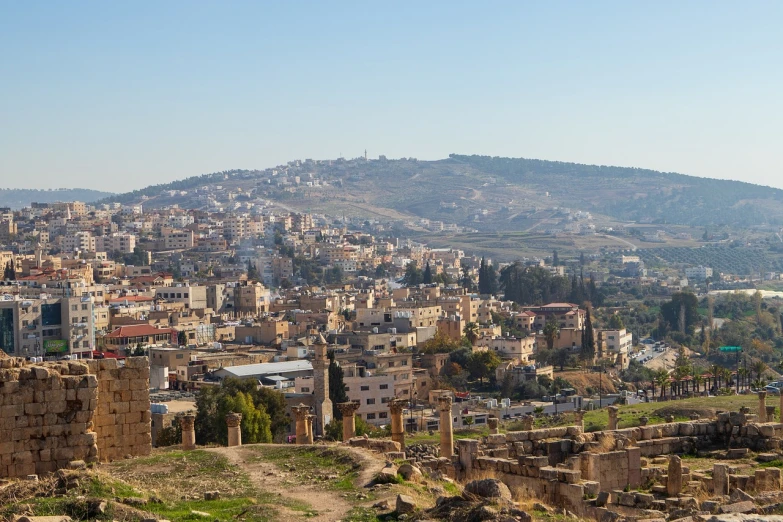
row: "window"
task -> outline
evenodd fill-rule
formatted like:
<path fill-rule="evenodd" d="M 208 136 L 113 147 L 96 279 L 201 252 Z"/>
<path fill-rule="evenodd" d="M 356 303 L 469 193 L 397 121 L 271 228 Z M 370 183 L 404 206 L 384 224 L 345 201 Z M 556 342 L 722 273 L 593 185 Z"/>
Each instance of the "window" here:
<path fill-rule="evenodd" d="M 388 412 L 380 412 L 378 415 L 378 417 L 384 419 L 388 417 Z"/>
<path fill-rule="evenodd" d="M 388 367 L 393 367 L 395 366 L 395 362 L 393 361 L 388 361 Z"/>
<path fill-rule="evenodd" d="M 22 322 L 22 326 L 25 327 L 28 325 L 28 320 L 23 320 Z"/>
<path fill-rule="evenodd" d="M 383 390 L 387 390 L 388 388 L 388 384 L 381 384 L 380 386 L 379 384 L 379 389 Z"/>
<path fill-rule="evenodd" d="M 71 308 L 72 311 L 77 311 L 78 309 L 78 305 L 72 305 Z"/>
<path fill-rule="evenodd" d="M 374 420 L 376 416 L 376 414 L 374 413 L 367 413 L 366 415 L 366 419 L 369 420 Z"/>
<path fill-rule="evenodd" d="M 408 366 L 408 360 L 406 359 L 407 360 L 403 360 L 401 363 L 402 366 Z"/>
<path fill-rule="evenodd" d="M 384 404 L 388 403 L 391 399 L 391 397 L 383 397 L 381 400 L 382 404 Z"/>
<path fill-rule="evenodd" d="M 347 385 L 345 388 L 346 392 L 350 391 L 350 389 Z"/>
<path fill-rule="evenodd" d="M 302 390 L 301 388 L 302 393 L 309 393 L 310 391 L 309 387 L 302 387 Z"/>
<path fill-rule="evenodd" d="M 182 359 L 184 358 L 184 354 L 176 354 L 176 359 Z"/>
<path fill-rule="evenodd" d="M 32 309 L 33 313 L 37 313 L 38 311 L 38 307 L 36 306 L 35 305 Z"/>
<path fill-rule="evenodd" d="M 363 385 L 360 387 L 360 391 L 369 391 L 369 386 L 367 385 Z"/>
<path fill-rule="evenodd" d="M 366 404 L 369 405 L 374 405 L 376 401 L 375 402 L 375 398 L 367 398 L 366 400 Z"/>
<path fill-rule="evenodd" d="M 82 304 L 81 306 L 81 310 L 85 311 L 88 310 L 88 305 L 86 304 Z"/>

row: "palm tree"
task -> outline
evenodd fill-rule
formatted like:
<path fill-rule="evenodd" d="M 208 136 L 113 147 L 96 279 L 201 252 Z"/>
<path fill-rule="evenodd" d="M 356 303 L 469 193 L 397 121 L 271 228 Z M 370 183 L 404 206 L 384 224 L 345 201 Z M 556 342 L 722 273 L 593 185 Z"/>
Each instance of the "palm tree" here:
<path fill-rule="evenodd" d="M 753 362 L 751 367 L 753 371 L 754 371 L 756 375 L 756 379 L 761 379 L 763 373 L 767 370 L 768 366 L 765 362 L 761 360 L 756 360 L 758 361 Z"/>
<path fill-rule="evenodd" d="M 718 365 L 717 364 L 713 364 L 710 368 L 710 373 L 712 374 L 714 381 L 714 387 L 716 391 L 720 388 L 718 382 L 722 368 Z"/>
<path fill-rule="evenodd" d="M 738 373 L 738 379 L 742 387 L 747 387 L 748 378 L 749 374 L 750 373 L 748 369 L 743 367 L 744 368 L 739 368 Z"/>
<path fill-rule="evenodd" d="M 554 321 L 547 321 L 543 330 L 546 340 L 548 349 L 551 350 L 554 348 L 554 343 L 559 331 L 558 324 Z"/>
<path fill-rule="evenodd" d="M 731 379 L 732 371 L 727 368 L 721 368 L 721 376 L 722 380 L 724 383 L 725 387 L 728 387 L 730 383 Z"/>
<path fill-rule="evenodd" d="M 472 345 L 474 345 L 478 339 L 480 331 L 478 323 L 474 322 L 469 322 L 464 326 L 463 332 L 465 336 Z"/>
<path fill-rule="evenodd" d="M 698 374 L 694 374 L 693 377 L 693 382 L 692 380 L 695 390 L 695 392 L 698 393 L 700 392 L 700 387 L 703 381 L 703 378 Z"/>
<path fill-rule="evenodd" d="M 666 387 L 669 381 L 669 376 L 668 371 L 662 368 L 657 371 L 654 376 L 656 384 L 658 384 L 661 391 L 661 397 L 665 396 Z"/>

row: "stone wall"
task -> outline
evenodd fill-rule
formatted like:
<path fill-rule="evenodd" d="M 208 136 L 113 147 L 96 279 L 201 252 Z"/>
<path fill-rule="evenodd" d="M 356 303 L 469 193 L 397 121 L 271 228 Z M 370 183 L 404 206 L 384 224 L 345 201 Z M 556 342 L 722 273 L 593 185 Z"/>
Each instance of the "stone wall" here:
<path fill-rule="evenodd" d="M 94 412 L 97 405 L 98 383 L 96 376 L 88 374 L 88 367 L 84 364 L 74 362 L 40 365 L 25 365 L 23 360 L 7 358 L 0 360 L 0 477 L 17 477 L 54 471 L 67 466 L 73 460 L 93 461 L 97 459 L 96 433 L 92 432 Z"/>
<path fill-rule="evenodd" d="M 126 358 L 124 367 L 118 366 L 116 359 L 108 359 L 88 361 L 90 371 L 97 376 L 98 386 L 98 397 L 95 415 L 95 428 L 98 438 L 98 454 L 101 461 L 110 461 L 129 456 L 149 455 L 151 448 L 151 417 L 149 391 L 149 363 L 146 357 Z"/>
<path fill-rule="evenodd" d="M 19 358 L 0 358 L 0 477 L 18 477 L 49 472 L 66 467 L 75 459 L 87 462 L 150 454 L 151 448 L 149 385 L 149 365 L 146 357 L 127 358 L 125 367 L 119 368 L 116 360 L 99 360 L 81 362 L 31 363 Z"/>

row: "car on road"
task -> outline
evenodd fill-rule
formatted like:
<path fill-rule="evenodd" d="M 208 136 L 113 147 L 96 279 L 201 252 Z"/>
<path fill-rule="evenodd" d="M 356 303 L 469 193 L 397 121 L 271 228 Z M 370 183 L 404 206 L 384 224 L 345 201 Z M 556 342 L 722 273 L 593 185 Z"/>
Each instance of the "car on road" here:
<path fill-rule="evenodd" d="M 781 388 L 772 385 L 768 385 L 763 388 L 763 391 L 765 391 L 769 394 L 774 395 L 780 395 L 781 393 Z"/>

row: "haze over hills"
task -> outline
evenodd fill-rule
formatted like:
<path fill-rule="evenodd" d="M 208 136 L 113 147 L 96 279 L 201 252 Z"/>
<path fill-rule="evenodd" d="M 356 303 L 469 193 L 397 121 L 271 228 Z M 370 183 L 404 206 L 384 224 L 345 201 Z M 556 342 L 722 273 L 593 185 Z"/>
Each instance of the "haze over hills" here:
<path fill-rule="evenodd" d="M 111 196 L 113 193 L 89 189 L 75 188 L 61 188 L 59 189 L 0 189 L 0 207 L 8 207 L 15 210 L 28 206 L 33 202 L 48 203 L 63 201 L 81 201 L 86 203 L 90 203 Z"/>
<path fill-rule="evenodd" d="M 228 190 L 242 189 L 239 201 L 260 198 L 292 209 L 388 220 L 426 218 L 482 230 L 517 230 L 529 228 L 564 209 L 587 212 L 606 219 L 627 222 L 680 224 L 696 226 L 724 225 L 747 226 L 783 224 L 783 190 L 736 181 L 720 180 L 635 168 L 589 165 L 532 159 L 458 155 L 452 154 L 449 158 L 435 161 L 420 161 L 413 158 L 365 160 L 304 160 L 265 170 L 234 170 L 198 176 L 109 197 L 106 201 L 143 202 L 148 206 L 178 204 L 184 207 L 204 207 L 203 198 L 199 199 L 193 189 L 219 185 Z"/>

